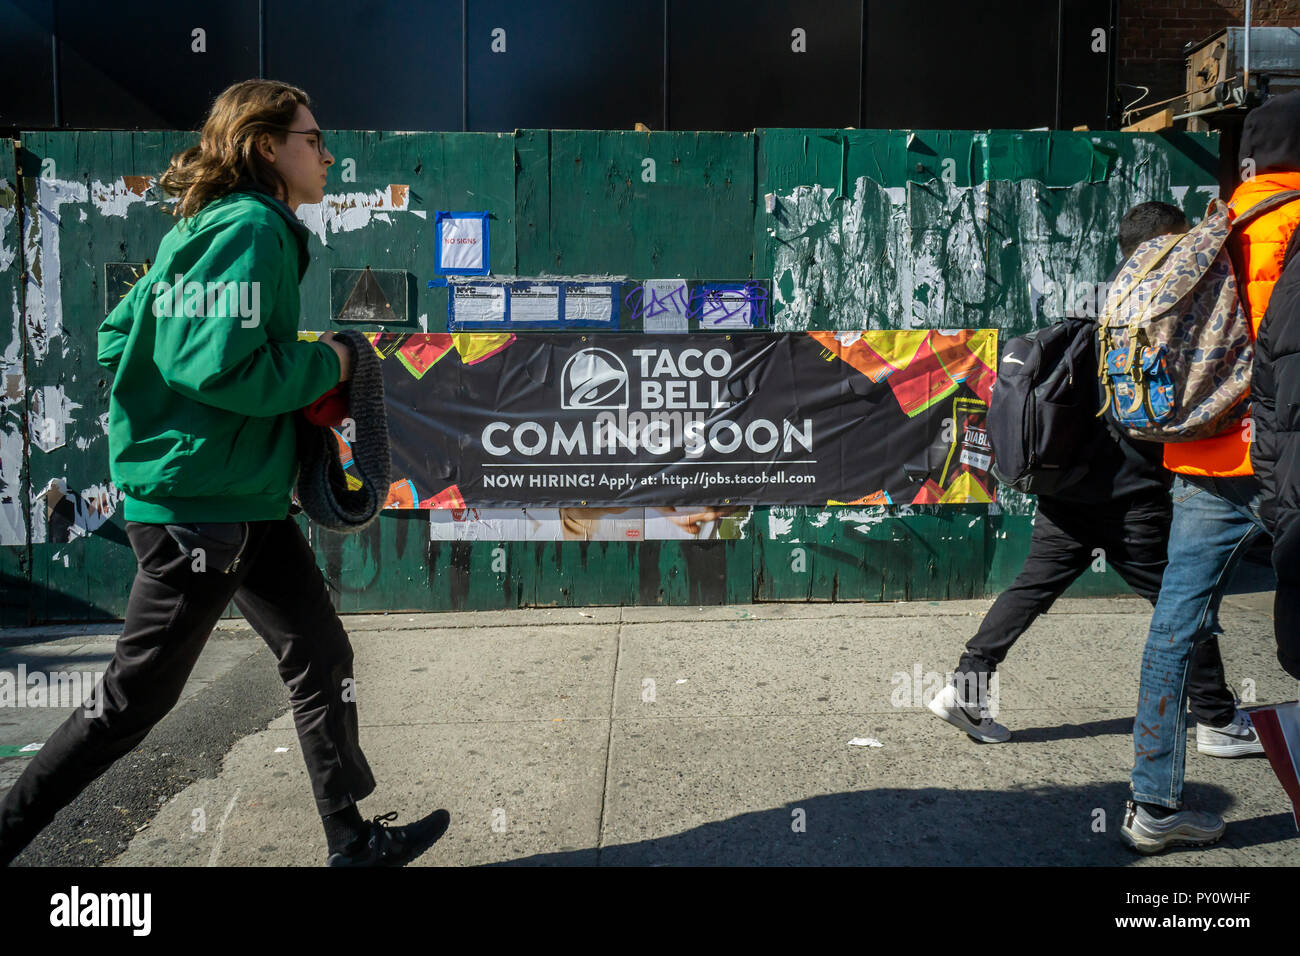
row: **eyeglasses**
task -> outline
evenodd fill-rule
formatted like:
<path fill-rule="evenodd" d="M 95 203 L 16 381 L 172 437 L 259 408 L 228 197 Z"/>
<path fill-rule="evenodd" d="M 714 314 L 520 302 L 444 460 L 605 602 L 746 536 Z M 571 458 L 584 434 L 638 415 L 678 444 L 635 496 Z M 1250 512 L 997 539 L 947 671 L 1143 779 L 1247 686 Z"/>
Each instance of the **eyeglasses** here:
<path fill-rule="evenodd" d="M 280 126 L 276 128 L 282 129 L 289 133 L 295 133 L 314 136 L 317 138 L 317 145 L 318 153 L 323 156 L 325 152 L 325 147 L 323 135 L 319 129 L 299 130 L 295 130 Z"/>

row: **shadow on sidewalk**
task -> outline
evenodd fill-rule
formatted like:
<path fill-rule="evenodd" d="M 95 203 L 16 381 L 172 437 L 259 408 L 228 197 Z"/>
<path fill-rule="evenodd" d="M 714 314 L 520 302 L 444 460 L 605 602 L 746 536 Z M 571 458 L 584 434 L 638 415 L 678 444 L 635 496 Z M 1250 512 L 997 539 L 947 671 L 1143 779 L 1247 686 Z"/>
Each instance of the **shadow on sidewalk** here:
<path fill-rule="evenodd" d="M 1020 728 L 1012 727 L 1012 743 L 1038 743 L 1087 738 L 1095 736 L 1133 734 L 1134 717 L 1125 717 L 1051 726 Z"/>
<path fill-rule="evenodd" d="M 658 838 L 565 852 L 539 854 L 497 865 L 966 865 L 1078 865 L 1127 866 L 1141 858 L 1122 844 L 1118 833 L 1128 792 L 1127 781 L 1077 787 L 1048 786 L 1011 791 L 882 788 L 815 796 L 774 809 L 747 813 Z M 1230 823 L 1221 847 L 1253 847 L 1297 838 L 1296 829 L 1289 813 L 1281 813 Z M 1233 805 L 1233 797 L 1220 787 L 1189 784 L 1185 793 L 1190 806 L 1222 813 Z M 1174 849 L 1163 855 L 1179 865 L 1196 865 L 1198 850 Z M 806 825 L 805 833 L 791 830 L 800 810 Z M 1093 832 L 1094 821 L 1104 821 L 1106 832 Z"/>

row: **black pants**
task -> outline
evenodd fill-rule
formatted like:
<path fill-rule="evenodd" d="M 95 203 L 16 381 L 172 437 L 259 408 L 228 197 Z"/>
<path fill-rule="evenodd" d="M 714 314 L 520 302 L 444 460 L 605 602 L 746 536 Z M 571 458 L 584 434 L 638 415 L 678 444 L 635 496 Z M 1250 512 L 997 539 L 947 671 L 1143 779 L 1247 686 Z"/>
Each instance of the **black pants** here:
<path fill-rule="evenodd" d="M 1061 594 L 1097 560 L 1094 550 L 1101 549 L 1105 564 L 1114 568 L 1133 590 L 1155 605 L 1167 560 L 1167 545 L 1172 513 L 1168 496 L 1128 498 L 1097 505 L 1081 505 L 1040 496 L 1029 552 L 1022 569 L 1012 585 L 998 597 L 962 656 L 957 672 L 967 674 L 991 674 L 1017 640 L 1039 615 L 1047 611 Z M 1189 672 L 1189 705 L 1196 721 L 1219 727 L 1231 722 L 1235 714 L 1235 700 L 1226 683 L 1217 636 L 1197 644 Z"/>
<path fill-rule="evenodd" d="M 231 599 L 275 654 L 281 676 L 289 690 L 295 723 L 318 809 L 322 815 L 346 808 L 374 790 L 373 776 L 359 746 L 351 647 L 311 550 L 293 518 L 276 521 L 248 522 L 249 534 L 237 567 L 227 575 L 213 569 L 199 570 L 162 525 L 127 522 L 126 529 L 139 564 L 130 593 L 123 632 L 91 706 L 78 708 L 45 743 L 0 805 L 0 866 L 10 861 L 65 806 L 120 757 L 134 749 L 176 703 L 210 633 Z"/>

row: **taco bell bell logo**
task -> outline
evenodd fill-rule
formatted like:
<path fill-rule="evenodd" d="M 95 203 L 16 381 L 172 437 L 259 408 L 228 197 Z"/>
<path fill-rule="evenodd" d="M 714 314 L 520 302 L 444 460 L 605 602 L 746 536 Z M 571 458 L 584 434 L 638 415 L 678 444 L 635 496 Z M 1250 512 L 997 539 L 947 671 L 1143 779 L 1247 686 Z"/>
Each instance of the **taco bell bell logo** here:
<path fill-rule="evenodd" d="M 620 409 L 629 407 L 629 377 L 625 365 L 617 355 L 604 349 L 592 347 L 579 350 L 565 363 L 561 378 L 561 408 L 572 410 L 612 408 Z"/>

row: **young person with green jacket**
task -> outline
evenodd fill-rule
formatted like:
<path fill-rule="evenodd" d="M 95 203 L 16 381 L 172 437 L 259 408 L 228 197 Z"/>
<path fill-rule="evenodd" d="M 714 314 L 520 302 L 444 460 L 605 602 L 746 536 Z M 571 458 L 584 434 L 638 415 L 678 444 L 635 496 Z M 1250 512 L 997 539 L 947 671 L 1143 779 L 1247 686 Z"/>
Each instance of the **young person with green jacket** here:
<path fill-rule="evenodd" d="M 350 376 L 351 352 L 326 332 L 315 342 L 298 341 L 299 285 L 310 263 L 306 229 L 295 215 L 299 204 L 322 202 L 327 169 L 333 162 L 302 90 L 270 80 L 247 80 L 221 93 L 204 125 L 199 145 L 174 156 L 159 185 L 179 199 L 176 226 L 165 236 L 149 269 L 98 329 L 98 361 L 114 374 L 109 400 L 109 474 L 124 496 L 123 517 L 139 565 L 129 597 L 123 632 L 93 701 L 77 711 L 50 737 L 0 805 L 0 865 L 9 863 L 53 817 L 118 758 L 134 749 L 175 704 L 213 627 L 231 600 L 274 652 L 290 696 L 297 731 L 326 836 L 328 865 L 401 865 L 435 841 L 448 824 L 445 810 L 405 827 L 389 827 L 390 814 L 363 821 L 356 803 L 375 789 L 374 778 L 359 745 L 351 647 L 311 550 L 289 510 L 298 467 L 295 413 Z"/>

